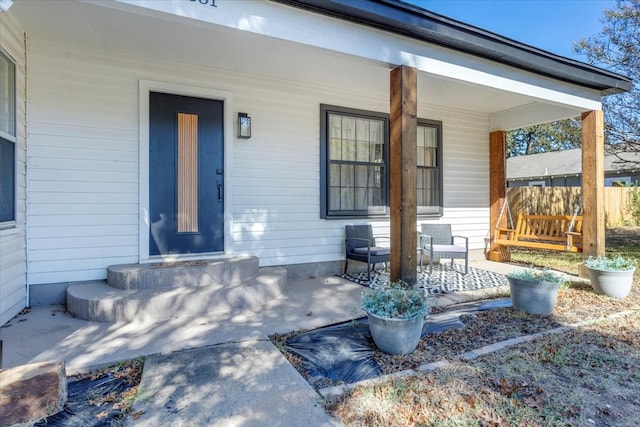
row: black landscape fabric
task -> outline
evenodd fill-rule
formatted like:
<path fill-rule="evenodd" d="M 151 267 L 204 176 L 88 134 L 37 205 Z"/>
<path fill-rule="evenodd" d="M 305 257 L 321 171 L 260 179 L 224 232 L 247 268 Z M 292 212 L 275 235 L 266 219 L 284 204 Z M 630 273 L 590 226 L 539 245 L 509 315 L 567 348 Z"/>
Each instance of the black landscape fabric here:
<path fill-rule="evenodd" d="M 310 377 L 323 377 L 337 382 L 352 383 L 376 377 L 381 375 L 381 369 L 373 357 L 375 346 L 369 330 L 367 317 L 309 331 L 289 338 L 286 343 L 287 350 L 298 355 L 302 360 L 302 367 L 309 372 Z M 429 315 L 423 329 L 423 335 L 447 330 L 464 328 L 464 323 L 459 320 L 460 315 L 467 315 L 481 311 L 512 306 L 509 298 L 495 300 L 469 303 L 453 306 L 441 313 Z"/>

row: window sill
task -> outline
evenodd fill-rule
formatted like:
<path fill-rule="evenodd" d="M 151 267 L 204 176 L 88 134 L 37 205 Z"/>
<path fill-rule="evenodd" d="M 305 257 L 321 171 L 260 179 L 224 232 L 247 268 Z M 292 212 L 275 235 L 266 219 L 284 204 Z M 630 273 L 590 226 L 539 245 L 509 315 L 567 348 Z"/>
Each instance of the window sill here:
<path fill-rule="evenodd" d="M 18 234 L 20 229 L 17 225 L 16 221 L 7 221 L 9 222 L 0 223 L 0 236 L 5 237 L 3 236 L 8 236 L 16 234 Z"/>
<path fill-rule="evenodd" d="M 444 215 L 441 213 L 424 213 L 422 214 L 418 213 L 417 216 L 418 219 L 440 218 Z"/>
<path fill-rule="evenodd" d="M 329 216 L 321 218 L 321 219 L 330 221 L 341 220 L 355 220 L 359 219 L 361 220 L 390 219 L 389 215 L 379 215 L 377 216 Z"/>
<path fill-rule="evenodd" d="M 337 215 L 327 216 L 322 217 L 321 219 L 328 220 L 343 220 L 362 219 L 366 220 L 369 219 L 373 220 L 378 219 L 390 219 L 390 214 L 386 214 L 368 215 L 345 215 L 341 216 Z M 417 219 L 428 219 L 441 218 L 443 215 L 443 213 L 417 213 Z"/>

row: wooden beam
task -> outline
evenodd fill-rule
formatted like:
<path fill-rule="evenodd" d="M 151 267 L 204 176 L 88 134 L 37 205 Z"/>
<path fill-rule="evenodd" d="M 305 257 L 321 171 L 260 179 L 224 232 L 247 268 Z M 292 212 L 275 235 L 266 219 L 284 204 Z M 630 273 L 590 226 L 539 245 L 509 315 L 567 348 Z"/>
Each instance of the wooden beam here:
<path fill-rule="evenodd" d="M 603 113 L 600 109 L 582 113 L 582 187 L 583 209 L 583 252 L 585 257 L 592 256 L 596 257 L 605 255 L 605 220 L 604 197 L 604 124 Z"/>
<path fill-rule="evenodd" d="M 405 66 L 399 66 L 391 71 L 390 80 L 390 198 L 391 218 L 390 222 L 391 234 L 391 282 L 401 280 L 413 285 L 417 282 L 417 213 L 416 200 L 417 148 L 416 144 L 417 132 L 417 69 Z"/>
<path fill-rule="evenodd" d="M 489 194 L 490 200 L 490 236 L 489 251 L 487 254 L 487 258 L 494 261 L 509 261 L 509 253 L 507 248 L 501 248 L 497 245 L 493 243 L 495 235 L 495 227 L 507 227 L 507 214 L 506 210 L 500 219 L 500 213 L 506 200 L 506 131 L 499 130 L 490 133 L 490 156 L 489 160 L 490 170 L 490 190 Z"/>

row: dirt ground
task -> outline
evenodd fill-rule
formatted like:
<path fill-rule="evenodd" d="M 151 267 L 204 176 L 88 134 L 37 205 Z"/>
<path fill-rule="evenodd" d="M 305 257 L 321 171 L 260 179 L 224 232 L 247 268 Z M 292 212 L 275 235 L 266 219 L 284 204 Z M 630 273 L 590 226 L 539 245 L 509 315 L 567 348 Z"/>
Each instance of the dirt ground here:
<path fill-rule="evenodd" d="M 605 239 L 606 237 L 606 245 L 618 249 L 640 246 L 640 227 L 622 227 L 620 228 L 611 228 L 606 230 Z"/>
<path fill-rule="evenodd" d="M 636 311 L 623 315 L 557 334 L 550 334 L 538 339 L 467 361 L 454 361 L 442 368 L 408 377 L 391 379 L 372 386 L 360 386 L 326 403 L 326 409 L 348 427 L 363 426 L 410 426 L 557 427 L 590 427 L 595 426 L 636 427 L 640 418 L 640 377 L 640 312 Z"/>
<path fill-rule="evenodd" d="M 431 372 L 388 380 L 373 386 L 360 386 L 326 403 L 326 409 L 348 426 L 421 426 L 425 425 L 450 426 L 470 425 L 499 427 L 520 426 L 599 426 L 636 427 L 640 417 L 640 274 L 636 271 L 633 289 L 628 297 L 622 300 L 595 294 L 588 282 L 575 281 L 559 292 L 557 304 L 551 317 L 532 316 L 506 307 L 466 317 L 464 329 L 441 332 L 423 338 L 416 352 L 409 356 L 393 356 L 377 353 L 375 357 L 388 373 L 443 359 L 450 361 L 448 366 Z M 562 333 L 552 334 L 469 361 L 458 360 L 455 356 L 472 349 L 509 338 L 585 321 L 593 321 Z M 607 230 L 607 252 L 637 258 L 640 251 L 640 227 Z M 540 265 L 546 265 L 554 258 L 545 253 Z M 575 260 L 567 257 L 569 266 Z"/>
<path fill-rule="evenodd" d="M 587 282 L 574 282 L 567 288 L 559 290 L 557 304 L 551 316 L 547 317 L 532 315 L 510 308 L 498 308 L 467 316 L 462 316 L 461 320 L 466 326 L 462 329 L 456 329 L 428 334 L 421 339 L 416 350 L 408 355 L 390 355 L 373 348 L 374 353 L 373 357 L 381 368 L 383 375 L 409 369 L 415 369 L 422 365 L 445 359 L 452 360 L 458 355 L 491 344 L 509 339 L 553 329 L 563 325 L 568 325 L 591 319 L 597 319 L 616 313 L 640 307 L 640 287 L 636 284 L 627 298 L 622 300 L 615 299 L 594 293 Z M 285 351 L 285 355 L 293 366 L 317 389 L 339 384 L 333 380 L 313 378 L 302 364 L 302 360 L 294 354 Z M 298 333 L 293 332 L 289 334 L 271 336 L 272 340 L 281 348 L 285 348 L 285 341 Z"/>

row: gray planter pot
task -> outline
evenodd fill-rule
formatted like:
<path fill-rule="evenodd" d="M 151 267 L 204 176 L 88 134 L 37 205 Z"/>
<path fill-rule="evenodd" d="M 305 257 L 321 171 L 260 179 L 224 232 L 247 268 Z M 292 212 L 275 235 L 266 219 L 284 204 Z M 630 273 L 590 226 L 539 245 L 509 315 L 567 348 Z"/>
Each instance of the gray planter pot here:
<path fill-rule="evenodd" d="M 372 313 L 368 313 L 369 327 L 374 341 L 377 347 L 382 351 L 389 354 L 409 354 L 413 352 L 417 346 L 423 330 L 424 320 L 422 317 L 415 319 L 391 319 L 380 317 Z"/>
<path fill-rule="evenodd" d="M 519 309 L 531 314 L 537 314 L 545 317 L 550 315 L 554 309 L 557 299 L 557 293 L 561 283 L 555 283 L 518 279 L 509 277 L 508 280 L 510 285 L 510 289 L 512 304 L 514 308 Z"/>
<path fill-rule="evenodd" d="M 590 282 L 592 287 L 596 293 L 606 295 L 610 297 L 621 299 L 627 297 L 630 292 L 632 286 L 635 269 L 619 271 L 609 271 L 594 269 L 587 267 L 589 274 Z"/>

